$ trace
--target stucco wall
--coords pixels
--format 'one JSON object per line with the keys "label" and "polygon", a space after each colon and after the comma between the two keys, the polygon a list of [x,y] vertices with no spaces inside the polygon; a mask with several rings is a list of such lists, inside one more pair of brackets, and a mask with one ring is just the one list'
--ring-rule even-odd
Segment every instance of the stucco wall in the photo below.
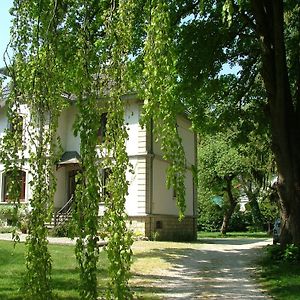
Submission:
{"label": "stucco wall", "polygon": [[[167,189],[166,184],[166,171],[168,166],[168,162],[158,159],[154,158],[153,163],[153,188],[152,209],[152,213],[155,214],[178,215],[178,210],[176,204],[176,198],[173,197],[173,188]],[[194,194],[193,187],[193,178],[191,170],[187,170],[186,175],[185,183],[186,191],[186,205],[187,205],[185,214],[190,216],[194,216],[193,199]]]}
{"label": "stucco wall", "polygon": [[[154,154],[153,165],[153,187],[152,208],[151,212],[155,214],[178,215],[178,210],[176,204],[176,198],[173,197],[173,189],[167,189],[166,184],[166,171],[169,163],[163,159],[163,153],[162,153],[159,141],[155,142],[155,138],[154,136],[153,150]],[[180,136],[181,136],[186,158],[186,167],[187,165],[185,182],[186,192],[186,206],[187,206],[185,214],[189,216],[192,216],[196,214],[194,201],[196,201],[193,177],[192,168],[196,164],[195,157],[195,136],[191,129],[191,122],[182,116],[177,117],[178,131]]]}
{"label": "stucco wall", "polygon": [[3,137],[4,132],[8,125],[6,113],[6,111],[4,107],[1,107],[0,110],[0,137]]}
{"label": "stucco wall", "polygon": [[[187,166],[195,165],[195,139],[193,131],[191,129],[191,122],[186,119],[186,118],[182,116],[178,116],[177,121],[177,125],[178,125],[177,129],[179,134],[182,139],[182,142],[186,158]],[[154,154],[161,156],[163,155],[161,148],[161,146],[159,140],[156,143],[156,136],[154,136],[153,150]]]}
{"label": "stucco wall", "polygon": [[75,137],[73,133],[73,128],[76,117],[77,112],[77,108],[73,105],[67,107],[61,114],[59,118],[59,124],[57,133],[61,140],[61,143],[64,151],[76,151],[80,154],[80,140],[79,136]]}
{"label": "stucco wall", "polygon": [[130,215],[145,215],[146,211],[146,188],[147,190],[146,183],[146,159],[143,157],[137,157],[139,158],[130,159],[130,163],[132,164],[134,173],[127,172],[126,176],[129,183],[128,194],[126,198],[126,212]]}
{"label": "stucco wall", "polygon": [[68,178],[67,169],[65,168],[59,168],[55,173],[56,180],[57,184],[56,191],[54,197],[54,208],[56,209],[61,208],[66,201],[68,201],[67,197],[68,185]]}
{"label": "stucco wall", "polygon": [[124,123],[126,127],[127,131],[128,137],[127,141],[125,142],[127,154],[130,156],[136,155],[140,153],[145,153],[145,148],[143,148],[145,143],[146,143],[145,136],[145,131],[141,129],[140,125],[139,124],[140,112],[138,103],[129,101],[128,100],[125,104]]}

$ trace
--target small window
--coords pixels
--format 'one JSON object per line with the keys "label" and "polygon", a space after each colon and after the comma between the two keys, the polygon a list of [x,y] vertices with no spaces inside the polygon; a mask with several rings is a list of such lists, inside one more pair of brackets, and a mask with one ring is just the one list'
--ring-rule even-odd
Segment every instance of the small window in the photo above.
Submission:
{"label": "small window", "polygon": [[[18,174],[18,178],[20,186],[20,193],[19,200],[20,202],[24,202],[25,201],[25,197],[26,179],[26,173],[23,171],[19,171]],[[10,172],[7,172],[4,176],[4,198],[3,196],[4,202],[9,202],[8,194],[10,181],[12,180],[12,177]]]}
{"label": "small window", "polygon": [[173,199],[176,199],[177,195],[176,189],[174,187],[172,191],[173,193],[172,197],[173,195]]}
{"label": "small window", "polygon": [[106,133],[107,117],[107,113],[102,113],[100,119],[100,126],[98,130],[98,140],[100,144],[104,142],[105,141]]}
{"label": "small window", "polygon": [[158,220],[160,221],[156,221],[155,225],[156,224],[155,228],[156,226],[156,229],[162,229],[163,225],[162,226],[162,221]]}

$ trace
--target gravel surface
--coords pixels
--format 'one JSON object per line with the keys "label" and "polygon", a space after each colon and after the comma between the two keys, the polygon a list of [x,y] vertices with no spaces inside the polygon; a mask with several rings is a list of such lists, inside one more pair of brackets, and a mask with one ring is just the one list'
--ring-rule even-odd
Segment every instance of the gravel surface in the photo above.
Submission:
{"label": "gravel surface", "polygon": [[[136,272],[135,280],[144,276],[144,282],[138,281],[139,285],[144,287],[161,299],[248,299],[252,300],[261,299],[272,299],[267,294],[262,291],[255,281],[254,276],[254,262],[260,252],[262,247],[271,243],[271,239],[203,239],[197,243],[175,243],[171,244],[163,243],[157,243],[149,244],[148,255],[161,259],[161,268],[157,269],[150,264],[150,271],[145,266],[143,271],[138,265],[132,267]],[[141,244],[134,244],[134,250],[138,257],[139,249],[145,248],[145,242]],[[133,284],[138,283],[133,280]]]}

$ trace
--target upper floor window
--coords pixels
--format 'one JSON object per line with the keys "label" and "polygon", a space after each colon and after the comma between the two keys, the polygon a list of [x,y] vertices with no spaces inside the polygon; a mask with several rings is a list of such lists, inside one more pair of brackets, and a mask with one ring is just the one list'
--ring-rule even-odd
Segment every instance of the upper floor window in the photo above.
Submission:
{"label": "upper floor window", "polygon": [[107,113],[102,113],[100,119],[100,125],[98,131],[98,139],[99,143],[103,143],[105,141],[106,133],[107,117]]}
{"label": "upper floor window", "polygon": [[[20,170],[19,172],[18,170],[17,178],[19,185],[20,190],[19,199],[20,202],[24,202],[25,201],[25,197],[26,179],[26,172]],[[3,201],[5,202],[9,202],[9,188],[10,184],[13,179],[11,172],[8,172],[4,174],[4,190],[3,188],[4,194]]]}

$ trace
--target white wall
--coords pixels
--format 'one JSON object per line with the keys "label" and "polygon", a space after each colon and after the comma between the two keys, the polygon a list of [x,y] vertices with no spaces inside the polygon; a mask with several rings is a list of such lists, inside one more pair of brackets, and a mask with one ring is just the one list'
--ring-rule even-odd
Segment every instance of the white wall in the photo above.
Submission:
{"label": "white wall", "polygon": [[67,194],[68,192],[68,178],[67,169],[64,167],[60,168],[55,172],[56,184],[57,182],[56,191],[54,197],[54,208],[61,208],[68,199],[67,200],[68,196]]}
{"label": "white wall", "polygon": [[137,106],[132,103],[128,102],[127,104],[126,102],[124,117],[124,121],[128,135],[128,140],[125,142],[126,146],[126,150],[129,156],[130,155],[137,154],[139,124],[138,125],[139,117],[139,110]]}
{"label": "white wall", "polygon": [[[177,120],[178,128],[178,132],[181,138],[182,138],[182,142],[186,158],[187,166],[190,167],[191,165],[195,165],[195,148],[194,134],[192,130],[191,129],[191,122],[182,116],[178,116]],[[153,150],[156,155],[163,156],[163,154],[161,148],[160,142],[155,142],[156,138],[154,135],[154,137]]]}
{"label": "white wall", "polygon": [[127,214],[133,216],[141,215],[145,215],[146,211],[146,192],[147,188],[146,183],[146,158],[140,157],[142,158],[136,158],[130,159],[130,163],[132,164],[134,173],[127,172],[126,175],[128,182],[129,182],[128,195],[126,198],[126,206],[125,204]]}
{"label": "white wall", "polygon": [[8,125],[8,119],[7,121],[6,111],[4,107],[1,107],[0,110],[0,138],[3,137],[4,132]]}
{"label": "white wall", "polygon": [[73,133],[73,128],[76,117],[77,112],[77,108],[73,105],[68,107],[61,113],[61,114],[59,118],[59,124],[57,133],[61,140],[61,143],[64,151],[76,151],[80,154],[80,140],[79,136],[75,137]]}
{"label": "white wall", "polygon": [[195,138],[194,134],[191,129],[191,122],[181,116],[180,115],[177,119],[178,127],[178,132],[182,140],[186,158],[187,166],[195,165]]}
{"label": "white wall", "polygon": [[[164,161],[162,157],[163,155],[160,145],[160,141],[156,142],[154,137],[153,149],[154,153],[153,170],[153,190],[152,213],[157,214],[178,215],[178,210],[176,206],[176,199],[173,199],[173,189],[167,189],[166,184],[166,173],[168,162]],[[186,165],[187,167],[185,183],[186,191],[186,203],[187,207],[186,211],[186,215],[193,216],[194,212],[194,191],[193,176],[191,168],[196,165],[195,156],[195,136],[191,129],[191,122],[182,116],[177,117],[178,130],[179,134],[182,139],[182,142],[186,158]]]}
{"label": "white wall", "polygon": [[[152,211],[153,214],[157,214],[178,215],[178,209],[176,205],[176,199],[173,198],[173,188],[167,189],[166,184],[166,171],[168,166],[168,162],[158,159],[153,159],[153,188]],[[189,216],[193,216],[193,178],[191,170],[187,170],[186,175],[185,183],[186,191],[186,203],[187,207],[186,210],[185,215]]]}

